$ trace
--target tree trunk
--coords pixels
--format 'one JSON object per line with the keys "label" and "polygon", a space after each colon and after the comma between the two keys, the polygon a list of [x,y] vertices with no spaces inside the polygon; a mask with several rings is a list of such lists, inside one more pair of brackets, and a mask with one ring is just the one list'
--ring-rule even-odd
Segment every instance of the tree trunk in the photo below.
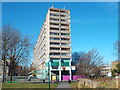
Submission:
{"label": "tree trunk", "polygon": [[6,60],[4,60],[3,73],[3,78],[2,82],[6,82]]}
{"label": "tree trunk", "polygon": [[12,73],[11,71],[10,80],[12,83]]}
{"label": "tree trunk", "polygon": [[10,60],[10,67],[9,65],[10,70],[9,74],[10,72],[10,80],[12,83],[12,78],[13,72],[12,68],[13,70],[12,63]]}

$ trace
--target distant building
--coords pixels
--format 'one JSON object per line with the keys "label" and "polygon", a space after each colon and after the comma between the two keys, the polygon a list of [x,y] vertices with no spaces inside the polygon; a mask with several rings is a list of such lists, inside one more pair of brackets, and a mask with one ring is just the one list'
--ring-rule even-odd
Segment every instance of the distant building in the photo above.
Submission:
{"label": "distant building", "polygon": [[0,61],[0,78],[2,78],[3,72],[2,61],[1,59]]}
{"label": "distant building", "polygon": [[[1,58],[0,59],[0,81],[2,81],[3,75],[3,62]],[[6,77],[7,79],[9,68],[7,65],[7,62],[9,62],[9,59],[5,60],[7,61],[5,65]]]}
{"label": "distant building", "polygon": [[120,63],[120,61],[113,61],[112,64],[112,69],[114,69],[116,65],[116,64]]}
{"label": "distant building", "polygon": [[111,73],[112,65],[103,65],[101,69],[101,75],[106,76],[111,76]]}

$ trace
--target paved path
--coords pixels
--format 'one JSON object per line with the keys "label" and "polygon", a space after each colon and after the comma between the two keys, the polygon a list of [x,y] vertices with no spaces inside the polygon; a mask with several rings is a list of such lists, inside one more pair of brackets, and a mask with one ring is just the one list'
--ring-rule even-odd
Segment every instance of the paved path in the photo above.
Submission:
{"label": "paved path", "polygon": [[62,89],[65,90],[63,89],[68,90],[72,90],[71,87],[68,82],[63,82],[59,83],[59,84],[56,88],[55,90],[60,90]]}

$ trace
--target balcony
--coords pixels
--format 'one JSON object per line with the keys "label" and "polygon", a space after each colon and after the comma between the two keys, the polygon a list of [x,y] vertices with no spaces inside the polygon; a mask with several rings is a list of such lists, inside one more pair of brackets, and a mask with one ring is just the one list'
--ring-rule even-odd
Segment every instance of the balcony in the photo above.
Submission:
{"label": "balcony", "polygon": [[70,39],[70,35],[61,35],[61,38],[66,38]]}
{"label": "balcony", "polygon": [[61,58],[71,58],[70,54],[69,56],[61,56]]}
{"label": "balcony", "polygon": [[69,17],[59,17],[62,19],[69,20],[71,18]]}
{"label": "balcony", "polygon": [[72,46],[68,45],[70,46],[65,45],[67,46],[64,45],[61,45],[62,48],[70,48]]}
{"label": "balcony", "polygon": [[61,21],[60,23],[64,24],[68,24],[69,26],[70,22],[68,21]]}
{"label": "balcony", "polygon": [[61,50],[50,50],[50,52],[57,53],[61,52],[59,51]]}
{"label": "balcony", "polygon": [[59,16],[50,16],[50,18],[59,19]]}
{"label": "balcony", "polygon": [[50,37],[56,38],[60,38],[60,35],[50,35]]}
{"label": "balcony", "polygon": [[60,40],[50,40],[50,42],[59,42],[60,44]]}
{"label": "balcony", "polygon": [[70,50],[61,50],[61,53],[70,53]]}
{"label": "balcony", "polygon": [[59,28],[59,25],[50,25],[50,27],[55,28]]}
{"label": "balcony", "polygon": [[62,31],[61,29],[61,33],[68,33],[69,35],[70,31],[69,30],[67,31]]}
{"label": "balcony", "polygon": [[60,15],[63,15],[70,16],[70,13],[68,12],[60,12]]}
{"label": "balcony", "polygon": [[61,28],[70,29],[70,27],[68,26],[61,26]]}
{"label": "balcony", "polygon": [[60,23],[60,21],[50,20],[51,23]]}
{"label": "balcony", "polygon": [[58,30],[52,30],[51,28],[50,32],[59,33],[61,32]]}
{"label": "balcony", "polygon": [[61,43],[70,43],[70,40],[61,40]]}
{"label": "balcony", "polygon": [[60,55],[50,55],[50,58],[60,58]]}
{"label": "balcony", "polygon": [[50,47],[53,47],[60,48],[60,45],[50,45]]}
{"label": "balcony", "polygon": [[59,10],[58,12],[52,11],[50,11],[51,14],[55,14],[59,15]]}

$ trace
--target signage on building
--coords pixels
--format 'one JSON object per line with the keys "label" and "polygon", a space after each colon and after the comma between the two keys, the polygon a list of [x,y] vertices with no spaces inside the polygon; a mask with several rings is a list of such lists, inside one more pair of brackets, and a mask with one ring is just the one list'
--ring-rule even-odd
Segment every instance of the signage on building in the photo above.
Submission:
{"label": "signage on building", "polygon": [[71,66],[72,70],[75,70],[75,66]]}
{"label": "signage on building", "polygon": [[52,66],[52,69],[58,69],[58,66]]}

